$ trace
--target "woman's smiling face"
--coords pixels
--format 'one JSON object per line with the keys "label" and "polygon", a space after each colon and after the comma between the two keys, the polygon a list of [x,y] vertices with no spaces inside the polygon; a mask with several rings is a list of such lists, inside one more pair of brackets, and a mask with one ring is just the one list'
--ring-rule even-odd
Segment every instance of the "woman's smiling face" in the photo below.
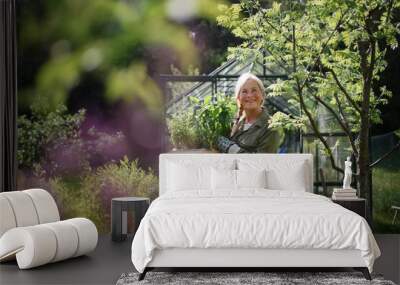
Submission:
{"label": "woman's smiling face", "polygon": [[256,81],[252,79],[248,79],[242,87],[240,91],[238,99],[244,111],[245,110],[250,110],[259,108],[261,106],[263,99],[262,91],[261,91],[259,86]]}

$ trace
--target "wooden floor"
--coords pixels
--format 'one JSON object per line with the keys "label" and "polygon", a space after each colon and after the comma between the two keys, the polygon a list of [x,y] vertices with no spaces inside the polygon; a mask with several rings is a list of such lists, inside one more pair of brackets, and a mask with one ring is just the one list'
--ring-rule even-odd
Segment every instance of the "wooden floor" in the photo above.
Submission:
{"label": "wooden floor", "polygon": [[[112,242],[109,235],[104,235],[99,237],[99,242],[96,250],[87,256],[80,257],[28,270],[19,270],[15,262],[4,263],[0,265],[0,285],[23,284],[115,284],[121,274],[125,272],[133,272],[134,268],[131,262],[130,253],[131,239],[118,243]],[[400,235],[375,235],[382,252],[382,257],[376,261],[374,271],[383,274],[385,278],[393,281],[397,284],[400,284]]]}

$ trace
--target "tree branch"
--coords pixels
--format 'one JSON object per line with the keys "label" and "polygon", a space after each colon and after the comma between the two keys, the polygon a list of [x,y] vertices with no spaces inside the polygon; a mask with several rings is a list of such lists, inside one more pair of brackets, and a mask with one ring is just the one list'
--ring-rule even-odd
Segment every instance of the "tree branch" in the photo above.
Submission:
{"label": "tree branch", "polygon": [[[313,97],[325,107],[325,108],[329,110],[332,115],[333,115],[344,131],[348,137],[354,154],[358,155],[358,153],[354,140],[352,139],[352,135],[350,130],[343,122],[335,111],[335,110],[319,97],[316,94],[312,93],[311,93]],[[342,116],[344,117],[345,116],[341,113]]]}
{"label": "tree branch", "polygon": [[307,117],[310,122],[310,124],[317,138],[321,141],[328,153],[332,168],[342,173],[344,173],[343,169],[337,166],[334,159],[332,151],[329,146],[325,138],[321,135],[315,122],[305,104],[301,89],[300,88],[300,83],[298,79],[296,79],[297,88],[299,93],[300,101],[300,103]]}
{"label": "tree branch", "polygon": [[[288,69],[284,65],[289,66],[288,62],[282,57],[278,54],[280,53],[275,54],[271,52],[269,48],[263,45],[263,47],[268,53],[274,57],[275,61],[279,66],[281,68],[285,71],[285,72],[290,73]],[[253,8],[255,8],[261,11],[263,17],[262,18],[263,21],[259,21],[258,25],[261,27],[264,22],[265,22],[272,28],[282,35],[286,40],[290,40],[286,37],[285,37],[281,31],[270,23],[267,19],[267,17],[264,17],[263,10],[262,11],[260,4]],[[253,17],[254,17],[253,13],[248,8],[248,13]],[[263,33],[264,32],[261,32],[261,36]],[[249,34],[249,38],[251,38],[250,36]],[[277,58],[278,56],[279,58],[279,59]]]}
{"label": "tree branch", "polygon": [[389,23],[391,14],[392,12],[393,4],[393,0],[390,0],[389,2],[387,14],[386,23],[387,24]]}
{"label": "tree branch", "polygon": [[307,49],[306,47],[297,45],[294,40],[292,40],[288,37],[284,35],[284,33],[270,22],[267,17],[264,17],[263,20],[264,20],[263,22],[267,24],[270,27],[277,32],[288,42],[296,45],[296,47],[300,47],[304,50],[308,50]]}
{"label": "tree branch", "polygon": [[338,78],[336,74],[333,69],[329,68],[326,69],[332,74],[332,75],[336,83],[341,91],[342,91],[346,98],[357,111],[359,113],[361,113],[361,109],[360,108],[357,104],[351,97],[347,91],[341,83]]}
{"label": "tree branch", "polygon": [[358,152],[357,148],[355,144],[355,141],[352,136],[348,121],[345,115],[340,101],[336,93],[334,91],[334,96],[338,106],[339,111],[343,119],[344,123],[347,128],[348,132],[345,133],[348,135],[351,146],[355,157],[358,157]]}
{"label": "tree branch", "polygon": [[[289,74],[290,72],[288,68],[286,66],[288,66],[289,66],[289,65],[285,59],[284,59],[278,54],[279,59],[277,59],[276,55],[270,51],[267,47],[264,46],[264,47],[269,54],[274,57],[276,62],[285,72]],[[281,62],[278,61],[280,60]],[[285,67],[285,63],[286,65]]]}
{"label": "tree branch", "polygon": [[[304,101],[303,94],[303,89],[297,76],[295,78],[300,101],[300,104],[306,115],[315,134],[320,141],[321,141],[328,153],[332,168],[338,171],[339,172],[344,173],[343,169],[342,169],[336,165],[333,155],[332,151],[329,146],[326,140],[321,134],[318,129],[317,125],[311,114],[307,108]],[[295,33],[295,29],[293,25],[292,29],[293,37],[293,68],[295,73],[297,69],[296,52],[296,46],[295,42],[296,40]]]}
{"label": "tree branch", "polygon": [[[344,17],[350,9],[349,7],[341,16],[336,25],[334,29],[331,33],[326,41],[323,45],[320,52],[319,51],[318,55],[315,60],[312,68],[310,69],[313,70],[314,70],[320,59],[322,53],[325,49],[329,42],[333,36],[337,31],[342,24],[343,22]],[[308,81],[310,77],[310,73],[308,73],[302,85],[301,84],[302,89],[304,86]],[[306,68],[307,71],[308,69],[310,65],[309,64]]]}
{"label": "tree branch", "polygon": [[[314,69],[317,63],[320,62],[320,57],[330,40],[342,24],[342,22],[349,9],[342,14],[342,15],[328,39],[323,46],[320,52],[315,60],[314,65],[312,69]],[[337,84],[342,92],[344,93],[346,97],[356,110],[360,113],[361,111],[360,109],[355,102],[348,93],[338,79],[335,72],[331,69],[327,69],[331,71]],[[282,35],[285,40],[293,44],[293,52],[295,52],[296,48],[300,46],[296,43],[294,32],[294,28],[293,26],[292,40],[284,35],[281,31],[266,19],[265,18],[265,23],[266,23],[273,29]],[[308,83],[309,75],[310,74],[308,74],[303,84],[302,88]],[[287,61],[281,58],[281,60],[284,64],[288,65]],[[301,46],[303,49],[305,48]],[[308,68],[307,66],[306,71]]]}

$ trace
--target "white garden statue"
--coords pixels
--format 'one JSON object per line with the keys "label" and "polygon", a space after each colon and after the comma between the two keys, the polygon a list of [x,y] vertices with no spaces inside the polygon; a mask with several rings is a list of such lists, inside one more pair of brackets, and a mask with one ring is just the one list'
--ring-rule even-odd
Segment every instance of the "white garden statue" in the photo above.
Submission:
{"label": "white garden statue", "polygon": [[344,181],[343,179],[343,189],[353,189],[351,188],[352,174],[352,168],[351,170],[352,163],[349,156],[348,158],[347,156],[347,160],[345,162]]}

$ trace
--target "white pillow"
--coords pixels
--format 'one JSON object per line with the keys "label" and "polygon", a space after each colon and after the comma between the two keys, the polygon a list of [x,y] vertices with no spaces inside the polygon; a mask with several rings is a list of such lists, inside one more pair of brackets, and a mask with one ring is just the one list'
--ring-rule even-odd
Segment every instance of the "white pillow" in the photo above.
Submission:
{"label": "white pillow", "polygon": [[228,169],[217,169],[213,167],[211,171],[211,177],[212,189],[215,190],[236,190],[236,170]]}
{"label": "white pillow", "polygon": [[291,164],[287,169],[281,169],[277,168],[268,170],[267,173],[268,188],[276,190],[301,191],[306,192],[307,182],[305,168],[305,162],[304,162]]}
{"label": "white pillow", "polygon": [[266,170],[240,170],[218,169],[212,168],[211,173],[211,177],[212,189],[217,191],[224,190],[237,190],[243,188],[267,188],[267,181]]}
{"label": "white pillow", "polygon": [[211,183],[211,168],[222,169],[230,169],[232,170],[236,168],[236,159],[206,158],[200,158],[196,157],[195,159],[185,158],[175,158],[167,161],[165,166],[166,168],[166,190],[169,191],[201,190],[212,190]]}
{"label": "white pillow", "polygon": [[174,163],[170,163],[168,171],[169,176],[167,181],[168,185],[168,191],[173,191],[198,190],[204,190],[211,189],[211,179],[210,175],[211,167],[195,166],[190,166],[190,167],[183,165]]}
{"label": "white pillow", "polygon": [[264,168],[263,170],[236,170],[237,187],[238,189],[243,188],[267,188],[267,172]]}
{"label": "white pillow", "polygon": [[238,159],[238,170],[255,170],[266,169],[267,173],[267,188],[274,190],[302,191],[306,191],[309,184],[308,180],[307,171],[308,164],[305,160],[301,161],[286,158],[283,156],[279,159],[258,159],[250,160]]}

